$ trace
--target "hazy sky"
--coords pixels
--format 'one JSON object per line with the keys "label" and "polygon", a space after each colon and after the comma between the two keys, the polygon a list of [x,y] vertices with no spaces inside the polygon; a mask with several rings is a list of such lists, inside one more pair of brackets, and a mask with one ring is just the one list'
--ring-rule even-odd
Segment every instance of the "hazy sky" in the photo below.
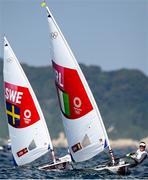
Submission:
{"label": "hazy sky", "polygon": [[[77,61],[87,64],[93,64],[101,66],[103,70],[113,70],[121,68],[140,69],[148,75],[148,0],[46,0],[47,3],[64,35],[76,57]],[[50,41],[45,8],[41,8],[40,4],[41,0],[0,0],[0,57],[3,57],[3,46],[2,48],[3,35],[5,34],[20,62],[24,62],[30,65],[38,66],[50,64],[50,49],[49,51]]]}

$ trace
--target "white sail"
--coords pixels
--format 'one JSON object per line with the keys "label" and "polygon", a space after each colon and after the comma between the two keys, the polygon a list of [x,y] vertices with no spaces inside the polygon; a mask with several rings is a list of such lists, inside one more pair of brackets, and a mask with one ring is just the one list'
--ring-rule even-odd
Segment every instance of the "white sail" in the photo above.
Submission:
{"label": "white sail", "polygon": [[46,6],[48,17],[48,21],[50,32],[50,36],[53,54],[52,63],[53,61],[53,68],[55,72],[56,80],[56,84],[60,105],[63,122],[68,142],[70,152],[74,160],[74,161],[78,162],[87,160],[91,158],[104,150],[105,148],[110,147],[108,138],[101,116],[93,96],[85,78],[74,56],[63,35],[47,6]]}
{"label": "white sail", "polygon": [[11,47],[5,37],[4,40],[4,64],[3,68],[4,84],[4,88],[6,104],[6,112],[8,119],[8,125],[10,138],[11,140],[12,152],[16,165],[23,165],[27,163],[31,162],[36,159],[48,152],[49,149],[53,149],[50,137],[45,120],[38,102],[36,97],[26,76]]}

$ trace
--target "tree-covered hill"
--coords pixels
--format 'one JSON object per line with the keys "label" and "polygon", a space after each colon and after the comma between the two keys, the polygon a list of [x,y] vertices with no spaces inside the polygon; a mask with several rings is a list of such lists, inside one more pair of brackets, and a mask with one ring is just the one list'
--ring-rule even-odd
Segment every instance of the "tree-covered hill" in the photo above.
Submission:
{"label": "tree-covered hill", "polygon": [[[115,139],[120,138],[130,138],[137,139],[142,138],[148,135],[148,120],[148,77],[141,72],[137,70],[131,70],[123,69],[116,71],[105,72],[100,69],[102,68],[95,66],[86,66],[81,64],[81,67],[93,93],[100,110],[104,123],[108,132],[109,138]],[[56,94],[56,90],[54,84],[54,77],[52,69],[50,66],[46,67],[31,67],[23,63],[23,68],[34,90],[39,101],[47,122],[50,133],[52,137],[58,137],[59,132],[63,131],[63,126],[62,121],[60,115],[59,106]],[[8,136],[6,115],[5,114],[5,108],[4,104],[3,91],[2,60],[0,60],[0,125],[0,137],[4,137]]]}

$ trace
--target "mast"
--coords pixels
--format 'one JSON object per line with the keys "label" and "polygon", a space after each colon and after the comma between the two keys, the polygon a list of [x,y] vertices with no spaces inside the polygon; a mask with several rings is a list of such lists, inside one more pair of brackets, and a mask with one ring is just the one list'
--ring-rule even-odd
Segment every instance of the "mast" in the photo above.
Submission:
{"label": "mast", "polygon": [[54,163],[56,163],[56,161],[55,154],[53,149],[50,150],[52,158]]}
{"label": "mast", "polygon": [[115,159],[112,148],[111,147],[110,145],[109,147],[109,153],[111,158],[112,164],[113,165],[115,165]]}
{"label": "mast", "polygon": [[[98,109],[95,101],[90,89],[82,72],[72,52],[70,48],[61,31],[57,24],[48,7],[45,1],[43,1],[41,5],[42,7],[46,7],[47,13],[49,19],[52,19],[53,23],[55,27],[55,29],[52,24],[52,29],[51,33],[57,31],[58,33],[61,37],[64,44],[65,45],[61,44],[59,45],[64,46],[62,50],[63,54],[64,52],[68,54],[67,56],[72,64],[70,67],[71,68],[77,70],[78,76],[79,76],[81,81],[83,82],[83,86],[84,86],[88,96],[92,104],[97,116],[98,116],[100,122],[99,122],[103,132],[106,138],[104,139],[106,139],[109,150],[109,153],[111,157],[112,163],[113,165],[115,162],[114,157],[111,146],[110,145],[108,137],[102,120],[100,113]],[[58,67],[60,68],[64,68],[65,63],[67,69],[67,65],[65,62],[63,66],[64,67],[60,66]],[[58,64],[54,64],[54,66],[58,66]],[[76,149],[76,146],[80,143],[74,145]],[[56,37],[54,38],[55,40],[53,41],[56,41]],[[59,36],[59,40],[60,42],[60,38]],[[67,51],[66,49],[67,47]],[[63,64],[63,61],[62,62]],[[61,91],[60,92],[61,94]],[[70,123],[69,124],[70,126]]]}
{"label": "mast", "polygon": [[[45,0],[42,2],[41,3],[41,7],[45,7],[47,11],[47,16],[50,17],[51,17],[50,12]],[[50,152],[51,152],[51,155],[54,163],[56,163],[55,153],[53,147]]]}

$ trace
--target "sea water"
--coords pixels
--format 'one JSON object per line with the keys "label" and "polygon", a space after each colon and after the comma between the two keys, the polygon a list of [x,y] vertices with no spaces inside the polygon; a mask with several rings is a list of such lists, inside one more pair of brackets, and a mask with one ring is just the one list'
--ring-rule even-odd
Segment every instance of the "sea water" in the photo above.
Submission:
{"label": "sea water", "polygon": [[[117,175],[105,170],[97,172],[98,171],[93,170],[93,167],[108,159],[107,154],[103,153],[100,154],[89,160],[82,163],[75,163],[74,166],[75,169],[73,170],[55,171],[51,171],[39,170],[38,167],[52,160],[49,154],[47,154],[30,164],[26,165],[22,167],[14,167],[13,165],[12,156],[10,151],[4,151],[0,150],[0,179],[27,179],[25,178],[32,179],[148,179],[148,158],[140,165],[135,168],[133,168],[130,175],[126,176]],[[123,149],[115,149],[114,152],[117,157],[123,156],[122,155],[132,151],[131,149],[125,148]],[[64,148],[57,148],[59,149],[55,149],[55,151],[57,155],[57,157],[60,157],[66,154],[67,150]]]}

